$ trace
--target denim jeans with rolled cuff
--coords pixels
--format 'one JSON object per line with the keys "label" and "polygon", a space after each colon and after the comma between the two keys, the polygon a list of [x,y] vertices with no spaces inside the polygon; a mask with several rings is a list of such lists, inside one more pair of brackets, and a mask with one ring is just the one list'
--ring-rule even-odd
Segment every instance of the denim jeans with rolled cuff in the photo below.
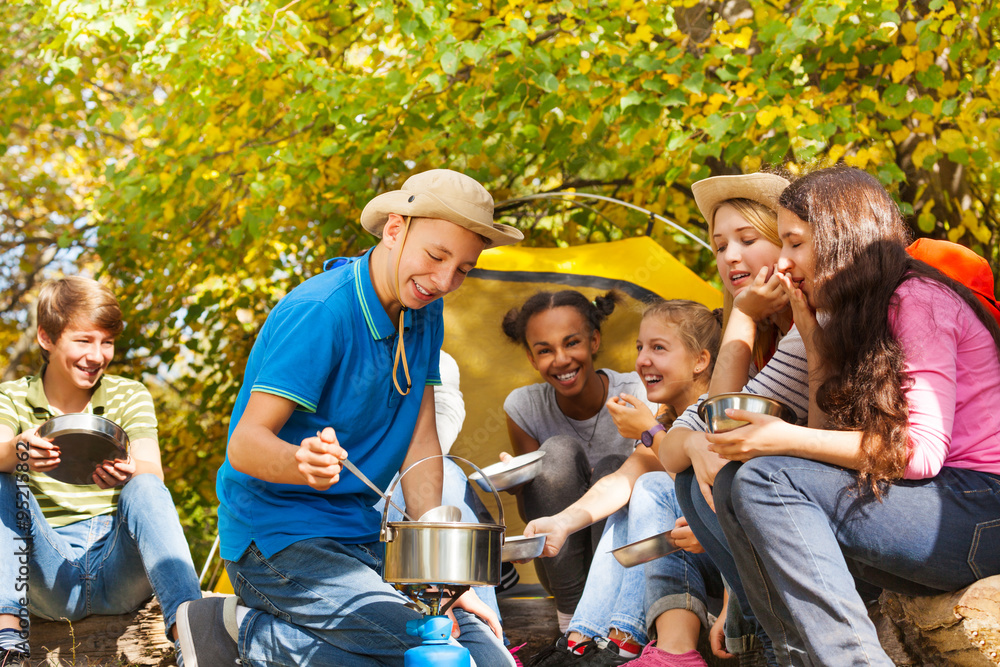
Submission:
{"label": "denim jeans with rolled cuff", "polygon": [[880,501],[868,494],[858,495],[855,472],[824,463],[791,457],[758,457],[744,464],[731,463],[719,472],[714,491],[715,504],[755,614],[771,637],[779,662],[790,665],[893,665],[882,648],[854,579],[907,595],[926,595],[958,590],[982,578],[1000,573],[1000,476],[964,469],[945,467],[932,479],[894,481]]}
{"label": "denim jeans with rolled cuff", "polygon": [[627,507],[621,509],[606,520],[604,532],[594,555],[584,590],[568,627],[569,632],[577,632],[588,637],[606,637],[612,627],[630,634],[642,644],[646,641],[643,598],[645,585],[642,567],[624,568],[610,552],[629,543],[629,511]]}
{"label": "denim jeans with rolled cuff", "polygon": [[[161,605],[167,631],[173,626],[177,607],[183,602],[202,597],[197,576],[171,496],[160,479],[152,474],[137,475],[123,486],[115,514],[99,516],[55,528],[47,523],[35,498],[28,491],[31,522],[30,533],[18,523],[16,507],[20,487],[12,474],[0,473],[0,553],[0,614],[21,614],[21,600],[27,592],[28,611],[42,618],[75,621],[93,614],[122,614],[138,609],[155,593]],[[28,571],[27,590],[17,590],[21,563],[13,556],[21,550],[27,551]]]}
{"label": "denim jeans with rolled cuff", "polygon": [[624,568],[609,551],[672,529],[681,511],[674,496],[673,482],[665,471],[643,474],[636,482],[628,506],[609,517],[591,566],[591,574],[569,629],[588,636],[606,636],[611,627],[632,635],[638,643],[644,644],[655,635],[655,618],[669,609],[686,609],[695,613],[707,628],[708,622],[706,601],[708,595],[721,596],[721,577],[706,556],[681,551],[629,568]]}
{"label": "denim jeans with rolled cuff", "polygon": [[718,521],[718,517],[705,500],[692,467],[674,476],[677,501],[692,530],[716,568],[720,571],[730,595],[725,625],[725,641],[727,650],[732,654],[747,653],[769,644],[769,639],[753,614],[727,540]]}
{"label": "denim jeans with rolled cuff", "polygon": [[[406,633],[406,621],[422,618],[421,614],[405,605],[409,600],[381,578],[384,543],[342,544],[330,538],[312,538],[295,543],[267,558],[252,543],[237,562],[226,562],[227,572],[242,603],[252,609],[239,626],[238,646],[243,665],[261,666],[311,666],[364,667],[389,664],[403,665],[405,651],[420,644],[420,640]],[[462,632],[458,642],[467,648],[478,667],[514,667],[513,657],[487,625],[471,614],[457,608],[455,614]]]}
{"label": "denim jeans with rolled cuff", "polygon": [[[561,435],[549,438],[540,447],[546,454],[539,474],[523,486],[521,492],[525,518],[529,521],[542,517],[555,515],[582,497],[596,481],[620,468],[626,457],[619,455],[610,455],[600,458],[592,469],[587,454],[587,444],[572,436]],[[592,560],[604,531],[605,521],[599,521],[587,528],[568,536],[558,556],[534,559],[535,569],[543,586],[554,598],[558,611],[569,615],[573,614],[582,595]]]}

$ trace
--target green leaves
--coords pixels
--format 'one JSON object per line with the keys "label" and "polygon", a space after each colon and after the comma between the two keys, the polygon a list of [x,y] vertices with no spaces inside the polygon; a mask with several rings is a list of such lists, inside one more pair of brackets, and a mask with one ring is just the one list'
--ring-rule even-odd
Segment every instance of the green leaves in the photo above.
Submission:
{"label": "green leaves", "polygon": [[559,88],[559,80],[551,72],[543,71],[538,74],[534,79],[535,83],[544,91],[549,93],[556,92]]}

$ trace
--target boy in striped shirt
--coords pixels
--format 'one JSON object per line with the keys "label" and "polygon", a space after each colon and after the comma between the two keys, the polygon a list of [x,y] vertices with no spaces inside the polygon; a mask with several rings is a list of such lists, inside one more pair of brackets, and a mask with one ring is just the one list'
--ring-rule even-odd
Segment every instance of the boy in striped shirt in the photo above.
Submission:
{"label": "boy in striped shirt", "polygon": [[[90,279],[72,276],[46,283],[39,294],[37,338],[45,361],[39,374],[0,384],[0,596],[0,666],[28,662],[27,612],[44,618],[78,620],[92,614],[120,614],[139,608],[154,592],[160,601],[169,638],[176,640],[174,618],[178,604],[202,596],[192,561],[170,494],[164,486],[152,397],[142,383],[104,373],[113,357],[115,338],[124,329],[117,300],[106,287]],[[88,412],[116,422],[129,435],[130,451],[126,460],[105,461],[93,471],[89,485],[64,484],[46,474],[59,466],[62,454],[56,445],[37,434],[38,427],[55,415]]]}

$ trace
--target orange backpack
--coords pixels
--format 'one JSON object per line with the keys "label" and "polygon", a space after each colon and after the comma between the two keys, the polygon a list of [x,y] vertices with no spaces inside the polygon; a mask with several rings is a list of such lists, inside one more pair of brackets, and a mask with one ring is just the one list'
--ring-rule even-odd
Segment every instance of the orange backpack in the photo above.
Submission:
{"label": "orange backpack", "polygon": [[949,277],[960,282],[970,288],[1000,325],[1000,310],[994,295],[994,277],[987,261],[965,246],[947,241],[924,238],[920,238],[906,249],[911,256],[936,268]]}

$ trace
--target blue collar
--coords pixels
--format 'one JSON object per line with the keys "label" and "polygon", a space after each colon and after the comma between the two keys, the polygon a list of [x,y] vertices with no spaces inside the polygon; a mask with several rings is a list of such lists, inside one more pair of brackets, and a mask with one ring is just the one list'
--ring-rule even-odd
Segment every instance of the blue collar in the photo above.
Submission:
{"label": "blue collar", "polygon": [[[354,259],[337,258],[324,263],[324,269],[328,270],[350,262],[354,274],[356,294],[370,334],[374,340],[383,340],[396,335],[395,323],[390,319],[379,299],[371,279],[370,268],[371,249],[361,257]],[[413,314],[411,310],[406,310],[404,316],[404,330],[411,328]]]}

